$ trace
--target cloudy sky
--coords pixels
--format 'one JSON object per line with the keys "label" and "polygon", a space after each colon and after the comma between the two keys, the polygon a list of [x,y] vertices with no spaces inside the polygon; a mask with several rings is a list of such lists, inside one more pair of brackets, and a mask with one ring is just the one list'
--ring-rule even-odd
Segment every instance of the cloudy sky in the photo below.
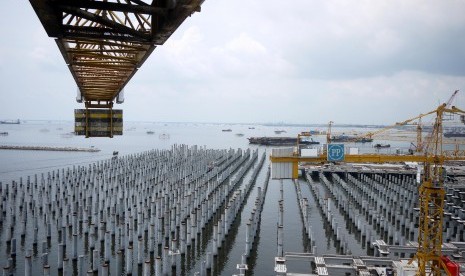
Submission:
{"label": "cloudy sky", "polygon": [[[439,102],[445,102],[456,89],[462,90],[455,104],[465,107],[465,1],[401,0],[354,1],[340,0],[295,0],[289,1],[267,0],[205,0],[200,12],[187,19],[166,44],[158,47],[125,89],[125,103],[116,107],[123,109],[125,120],[136,121],[203,122],[240,122],[249,123],[272,122],[301,123],[325,123],[331,120],[338,123],[388,124],[415,116],[435,108]],[[50,119],[73,120],[73,110],[83,106],[75,102],[76,86],[54,41],[48,37],[28,1],[2,0],[0,6],[0,119]]]}

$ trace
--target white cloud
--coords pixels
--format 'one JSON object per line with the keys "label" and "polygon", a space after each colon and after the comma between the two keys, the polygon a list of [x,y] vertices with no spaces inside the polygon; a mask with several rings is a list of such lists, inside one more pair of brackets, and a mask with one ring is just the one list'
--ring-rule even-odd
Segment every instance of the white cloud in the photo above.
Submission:
{"label": "white cloud", "polygon": [[370,53],[376,56],[387,57],[392,57],[399,52],[400,49],[403,45],[403,40],[399,37],[398,33],[392,30],[388,29],[384,29],[379,31],[375,33],[371,39],[368,39],[367,44]]}
{"label": "white cloud", "polygon": [[235,38],[231,41],[225,46],[225,49],[234,53],[241,54],[245,54],[253,56],[254,55],[262,56],[267,54],[267,51],[265,47],[257,41],[251,38],[248,34],[244,33],[242,33],[237,37]]}
{"label": "white cloud", "polygon": [[[126,87],[126,102],[121,108],[125,109],[125,118],[133,120],[256,122],[262,121],[313,122],[325,123],[331,120],[342,123],[388,123],[397,121],[434,108],[440,100],[446,100],[455,89],[462,89],[465,94],[465,36],[464,1],[385,0],[373,1],[319,0],[315,1],[299,0],[288,2],[270,0],[265,3],[259,0],[206,0],[201,11],[188,18],[166,43],[158,47]],[[53,40],[48,38],[28,2],[0,2],[0,10],[11,11],[0,18],[1,62],[9,65],[0,85],[2,96],[8,91],[18,89],[22,91],[22,104],[29,107],[44,105],[35,95],[46,95],[50,98],[62,100],[60,92],[74,102],[75,85]],[[15,16],[25,12],[17,29],[9,28]],[[16,118],[15,109],[0,109],[8,117]],[[71,111],[57,117],[55,109],[50,118],[65,117],[71,119]],[[26,76],[28,80],[18,84]]]}
{"label": "white cloud", "polygon": [[233,37],[221,44],[207,44],[205,38],[207,35],[205,29],[195,25],[188,28],[181,34],[179,38],[173,38],[166,43],[159,58],[166,63],[164,69],[181,78],[186,77],[190,79],[226,78],[257,77],[268,77],[271,75],[286,75],[293,71],[292,65],[282,58],[278,53],[269,51],[262,43],[252,37],[250,34],[243,32],[237,34]]}
{"label": "white cloud", "polygon": [[179,39],[173,38],[168,40],[163,47],[166,47],[166,53],[176,58],[184,58],[188,56],[192,56],[194,54],[193,49],[201,43],[203,39],[203,36],[198,27],[192,26],[184,31],[182,35]]}

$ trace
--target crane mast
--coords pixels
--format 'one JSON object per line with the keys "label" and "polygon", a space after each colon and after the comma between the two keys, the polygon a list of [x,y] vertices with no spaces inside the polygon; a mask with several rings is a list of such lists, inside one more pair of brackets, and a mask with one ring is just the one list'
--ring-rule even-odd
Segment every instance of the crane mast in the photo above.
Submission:
{"label": "crane mast", "polygon": [[333,122],[334,121],[330,121],[328,124],[328,128],[326,136],[327,144],[330,144],[331,140],[331,130]]}
{"label": "crane mast", "polygon": [[445,158],[443,150],[443,119],[445,113],[454,114],[464,114],[464,111],[454,107],[449,108],[450,103],[458,91],[456,91],[449,101],[440,106],[436,110],[436,116],[431,135],[426,144],[425,155],[430,155],[432,161],[428,161],[424,162],[424,172],[422,184],[419,188],[419,208],[420,206],[419,221],[418,250],[415,258],[418,262],[418,270],[417,275],[426,275],[427,268],[429,267],[430,271],[429,275],[437,276],[442,275],[442,269],[448,271],[445,264],[442,259],[442,236],[445,192],[444,185],[444,162]]}
{"label": "crane mast", "polygon": [[422,184],[419,188],[419,205],[420,209],[419,216],[419,224],[418,249],[415,257],[418,262],[418,270],[417,275],[426,275],[427,266],[431,269],[430,275],[441,275],[441,270],[446,267],[441,259],[442,255],[442,245],[443,241],[442,236],[444,201],[445,196],[443,170],[444,160],[442,152],[442,139],[443,133],[442,120],[446,104],[444,104],[437,109],[435,122],[433,128],[433,132],[428,142],[425,155],[432,154],[434,162],[424,162],[424,172]]}
{"label": "crane mast", "polygon": [[421,118],[423,117],[419,117],[417,127],[417,139],[416,152],[422,152],[423,150],[422,133],[422,125]]}

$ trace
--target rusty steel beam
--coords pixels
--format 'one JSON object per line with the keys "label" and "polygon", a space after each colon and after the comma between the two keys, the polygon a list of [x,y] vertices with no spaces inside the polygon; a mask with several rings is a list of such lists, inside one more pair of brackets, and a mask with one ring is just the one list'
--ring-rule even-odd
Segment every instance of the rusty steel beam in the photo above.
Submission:
{"label": "rusty steel beam", "polygon": [[158,45],[163,44],[174,32],[185,19],[200,9],[203,0],[180,0],[174,1],[140,0],[119,1],[75,0],[29,0],[39,19],[50,37],[54,37],[57,45],[78,87],[80,93],[84,98],[77,101],[111,101],[115,100],[126,85]]}
{"label": "rusty steel beam", "polygon": [[60,6],[65,7],[75,7],[79,8],[92,9],[107,10],[124,12],[135,13],[156,15],[165,16],[167,12],[166,8],[155,7],[143,2],[139,1],[139,5],[117,3],[109,2],[103,2],[87,0],[57,0],[56,2],[60,4]]}
{"label": "rusty steel beam", "polygon": [[118,31],[119,33],[131,35],[131,36],[140,38],[142,42],[147,42],[151,39],[150,35],[144,34],[143,32],[135,30],[131,28],[116,22],[103,17],[81,9],[80,8],[64,6],[60,6],[62,11],[71,14],[75,15],[100,24],[113,29],[113,31]]}

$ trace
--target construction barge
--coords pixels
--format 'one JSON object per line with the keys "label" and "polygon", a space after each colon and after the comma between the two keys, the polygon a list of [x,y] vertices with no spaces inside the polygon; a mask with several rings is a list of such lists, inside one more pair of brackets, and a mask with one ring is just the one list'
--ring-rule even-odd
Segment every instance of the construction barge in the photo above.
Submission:
{"label": "construction barge", "polygon": [[56,151],[77,152],[99,152],[100,150],[101,149],[93,148],[86,148],[66,147],[60,147],[40,146],[20,146],[4,145],[0,145],[0,150],[23,150],[44,151]]}
{"label": "construction barge", "polygon": [[0,124],[20,124],[20,120],[18,119],[16,120],[0,120]]}
{"label": "construction barge", "polygon": [[373,141],[373,139],[371,138],[366,137],[362,137],[343,135],[335,135],[337,136],[332,136],[331,139],[332,142],[344,142],[363,143],[369,143]]}
{"label": "construction barge", "polygon": [[310,138],[311,139],[299,139],[295,137],[251,137],[249,138],[248,139],[250,144],[266,145],[267,146],[271,145],[272,146],[285,146],[296,145],[298,140],[299,140],[299,144],[304,145],[308,145],[319,144],[320,142],[314,140]]}

